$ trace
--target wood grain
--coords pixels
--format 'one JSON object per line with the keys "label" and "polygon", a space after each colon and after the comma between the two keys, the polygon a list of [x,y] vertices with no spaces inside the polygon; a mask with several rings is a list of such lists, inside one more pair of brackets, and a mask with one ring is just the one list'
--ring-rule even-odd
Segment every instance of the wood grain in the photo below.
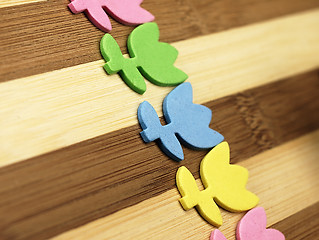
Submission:
{"label": "wood grain", "polygon": [[[101,59],[98,47],[98,43],[104,33],[100,31],[91,24],[83,14],[74,15],[67,9],[68,0],[52,0],[43,2],[38,2],[0,9],[1,19],[0,24],[0,81],[6,81],[90,62]],[[315,0],[292,1],[288,0],[261,1],[257,0],[224,1],[214,1],[204,0],[198,1],[176,0],[145,0],[142,6],[154,14],[160,29],[162,41],[174,42],[205,34],[221,31],[268,19],[319,7],[319,2]],[[122,50],[126,52],[126,40],[133,27],[124,26],[112,20],[113,29],[111,33],[120,44]]]}
{"label": "wood grain", "polygon": [[[291,239],[298,240],[312,240],[318,238],[319,234],[319,228],[318,230],[319,222],[319,202],[318,202],[296,213],[291,216],[286,218],[270,227],[280,230],[284,234],[287,240]],[[318,181],[317,179],[317,184],[319,184]]]}
{"label": "wood grain", "polygon": [[198,20],[207,32],[213,32],[220,31],[238,26],[241,26],[273,18],[298,11],[319,7],[319,4],[317,0],[307,1],[296,1],[276,0],[261,1],[249,0],[214,0],[216,1],[208,0],[200,0],[196,1],[192,0],[187,0],[189,4],[194,11]]}
{"label": "wood grain", "polygon": [[[148,89],[142,97],[127,87],[123,81],[116,75],[108,76],[102,68],[103,60],[91,63],[80,65],[43,74],[7,82],[0,84],[0,127],[2,131],[0,137],[0,165],[2,166],[51,151],[113,131],[136,124],[136,113],[138,106],[142,101],[147,100],[160,112],[163,99],[172,88],[157,87],[152,84],[147,85]],[[319,9],[300,14],[262,23],[174,43],[181,53],[175,65],[188,72],[194,91],[194,103],[203,103],[241,91],[314,69],[319,67],[319,35],[316,24],[319,20]]]}
{"label": "wood grain", "polygon": [[[259,206],[263,206],[266,210],[268,226],[275,224],[303,209],[314,204],[318,201],[319,187],[317,175],[319,168],[319,163],[317,159],[319,152],[319,131],[290,142],[241,162],[240,165],[248,168],[250,175],[247,186],[248,189],[257,194],[260,198]],[[178,201],[180,196],[176,188],[175,188],[156,197],[151,198],[136,205],[95,221],[76,229],[69,231],[59,236],[54,240],[73,239],[93,239],[177,239],[200,239],[207,240],[211,231],[214,229],[213,226],[204,221],[194,209],[187,211],[183,210]],[[222,210],[222,215],[225,223],[219,228],[229,240],[234,240],[235,230],[237,223],[244,214],[232,213]]]}
{"label": "wood grain", "polygon": [[47,0],[1,0],[0,4],[0,8],[6,7],[19,5],[31,3],[36,2],[49,1]]}
{"label": "wood grain", "polygon": [[[0,227],[3,238],[10,236],[15,239],[31,238],[36,239],[41,239],[49,237],[128,207],[160,194],[175,187],[175,172],[179,166],[186,165],[198,178],[198,167],[201,160],[207,151],[194,151],[185,149],[185,160],[179,164],[167,158],[158,148],[155,143],[144,144],[138,134],[140,130],[139,126],[135,125],[37,157],[8,166],[0,168],[0,214],[1,218]],[[318,73],[312,72],[286,80],[273,83],[204,104],[213,110],[213,118],[212,127],[222,133],[231,146],[231,162],[238,162],[248,158],[319,128],[319,103],[316,99],[319,88]],[[255,174],[260,177],[261,173]]]}

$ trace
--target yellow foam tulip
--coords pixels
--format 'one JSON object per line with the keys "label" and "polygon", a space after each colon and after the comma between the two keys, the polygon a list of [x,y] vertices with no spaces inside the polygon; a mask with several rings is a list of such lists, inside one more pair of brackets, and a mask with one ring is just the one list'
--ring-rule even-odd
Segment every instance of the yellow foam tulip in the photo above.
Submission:
{"label": "yellow foam tulip", "polygon": [[254,194],[246,189],[246,185],[248,178],[248,171],[246,168],[236,165],[230,164],[230,150],[227,142],[222,142],[210,151],[203,159],[200,166],[200,175],[205,189],[201,191],[198,188],[195,179],[188,169],[184,166],[179,168],[176,175],[176,181],[178,189],[182,197],[179,201],[184,209],[188,210],[195,207],[203,218],[213,225],[219,227],[222,223],[222,218],[218,205],[227,210],[233,212],[239,212],[246,211],[254,207],[258,204],[259,198]]}

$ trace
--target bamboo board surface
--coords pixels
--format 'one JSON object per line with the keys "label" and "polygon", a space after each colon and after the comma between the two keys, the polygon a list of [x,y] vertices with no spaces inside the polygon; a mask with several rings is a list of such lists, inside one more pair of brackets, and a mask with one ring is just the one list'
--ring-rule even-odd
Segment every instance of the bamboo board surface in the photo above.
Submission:
{"label": "bamboo board surface", "polygon": [[[103,33],[94,27],[83,14],[73,15],[67,8],[68,0],[1,1],[0,6],[0,176],[0,239],[207,239],[214,228],[202,219],[195,210],[185,212],[178,203],[179,195],[175,185],[175,174],[179,166],[187,166],[199,181],[199,163],[207,152],[184,149],[185,160],[178,163],[167,158],[154,143],[144,144],[139,135],[140,129],[136,116],[137,106],[144,100],[150,101],[161,116],[161,101],[172,88],[157,87],[147,82],[147,92],[142,96],[131,91],[118,76],[108,76],[103,70],[98,45]],[[212,127],[223,134],[231,149],[231,162],[244,166],[251,172],[247,187],[259,196],[268,216],[268,225],[277,228],[285,234],[287,239],[315,239],[319,234],[319,183],[318,179],[319,119],[319,2],[315,0],[293,1],[284,0],[270,1],[244,0],[233,1],[145,0],[142,6],[153,13],[160,28],[160,40],[172,43],[180,52],[176,65],[187,73],[194,88],[194,101],[213,109]],[[236,223],[244,215],[222,211],[224,222],[220,229],[228,239],[234,239]],[[111,33],[125,54],[127,36],[133,28],[121,25],[112,20],[113,29]]]}
{"label": "bamboo board surface", "polygon": [[[247,188],[257,194],[261,199],[259,204],[265,208],[269,213],[267,217],[269,226],[316,203],[319,192],[319,185],[316,184],[317,180],[316,173],[319,169],[319,164],[317,160],[319,153],[319,131],[316,132],[287,143],[241,162],[240,165],[246,167],[250,172],[250,181],[247,186]],[[136,238],[147,239],[145,238],[160,239],[176,239],[176,233],[182,239],[198,239],[198,230],[202,231],[201,239],[209,239],[209,235],[212,228],[209,224],[202,220],[194,209],[187,212],[180,208],[178,200],[179,196],[178,192],[175,188],[155,197],[144,201],[134,206],[130,207],[108,216],[92,222],[79,228],[61,235],[54,239],[100,239],[101,234],[106,239]],[[235,231],[234,227],[244,214],[236,214],[223,211],[223,218],[225,222],[220,229],[228,239],[233,239]],[[278,194],[279,197],[273,198],[274,193]],[[284,191],[288,194],[279,194]],[[123,231],[121,235],[116,234]],[[155,210],[154,206],[159,206]],[[152,236],[148,236],[151,231]]]}

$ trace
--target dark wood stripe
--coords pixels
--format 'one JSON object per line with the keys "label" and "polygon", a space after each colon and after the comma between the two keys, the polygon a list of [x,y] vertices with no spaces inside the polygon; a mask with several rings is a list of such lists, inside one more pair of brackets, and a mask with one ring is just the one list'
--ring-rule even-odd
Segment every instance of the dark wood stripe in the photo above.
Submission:
{"label": "dark wood stripe", "polygon": [[279,222],[270,227],[280,231],[284,234],[287,240],[313,240],[318,239],[319,233],[319,201],[317,203]]}
{"label": "dark wood stripe", "polygon": [[[51,0],[49,1],[19,5],[0,9],[1,20],[0,25],[0,82],[50,71],[85,63],[101,59],[99,48],[99,41],[104,33],[93,26],[83,14],[74,15],[67,9],[68,0]],[[319,0],[292,1],[288,0],[261,1],[257,0],[238,0],[234,2],[230,0],[218,1],[204,0],[200,1],[186,0],[145,0],[143,6],[155,15],[160,28],[161,40],[167,42],[173,42],[248,24],[317,7],[319,7]],[[113,29],[111,33],[119,43],[123,51],[126,52],[126,40],[133,27],[123,26],[112,20]]]}
{"label": "dark wood stripe", "polygon": [[303,1],[270,0],[266,1],[246,0],[219,0],[215,1],[209,0],[203,0],[197,1],[191,0],[187,0],[191,8],[195,11],[200,22],[205,28],[206,32],[212,32],[221,31],[233,27],[240,26],[281,16],[286,14],[318,7],[318,1],[314,0],[302,2]]}
{"label": "dark wood stripe", "polygon": [[[44,239],[58,234],[96,219],[102,217],[160,194],[175,187],[175,174],[178,167],[182,165],[187,166],[198,178],[199,163],[207,151],[194,151],[185,149],[185,160],[179,163],[169,159],[161,152],[155,143],[144,144],[139,136],[140,128],[137,124],[130,127],[113,132],[61,149],[8,166],[0,169],[0,239]],[[233,163],[243,160],[288,141],[318,129],[319,125],[319,102],[317,98],[319,90],[319,76],[317,71],[301,75],[206,103],[213,111],[212,127],[224,135],[231,148],[231,159]]]}

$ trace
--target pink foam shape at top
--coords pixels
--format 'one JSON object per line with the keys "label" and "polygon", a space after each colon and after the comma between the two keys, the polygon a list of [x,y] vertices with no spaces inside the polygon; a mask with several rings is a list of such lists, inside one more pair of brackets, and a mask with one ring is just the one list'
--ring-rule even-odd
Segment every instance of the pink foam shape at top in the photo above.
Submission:
{"label": "pink foam shape at top", "polygon": [[154,16],[150,13],[141,7],[140,5],[143,0],[71,0],[71,2],[68,6],[73,13],[79,13],[84,11],[87,15],[89,19],[95,26],[104,31],[107,32],[111,31],[112,28],[111,23],[107,14],[108,13],[116,20],[121,23],[127,25],[136,25],[141,24],[146,22],[150,22],[154,20]]}
{"label": "pink foam shape at top", "polygon": [[225,236],[217,229],[213,231],[212,232],[210,236],[210,240],[227,240]]}
{"label": "pink foam shape at top", "polygon": [[236,235],[236,239],[239,240],[285,240],[285,238],[283,234],[279,231],[274,229],[266,229],[266,224],[267,220],[265,211],[262,207],[258,207],[249,211],[240,221],[237,226]]}

